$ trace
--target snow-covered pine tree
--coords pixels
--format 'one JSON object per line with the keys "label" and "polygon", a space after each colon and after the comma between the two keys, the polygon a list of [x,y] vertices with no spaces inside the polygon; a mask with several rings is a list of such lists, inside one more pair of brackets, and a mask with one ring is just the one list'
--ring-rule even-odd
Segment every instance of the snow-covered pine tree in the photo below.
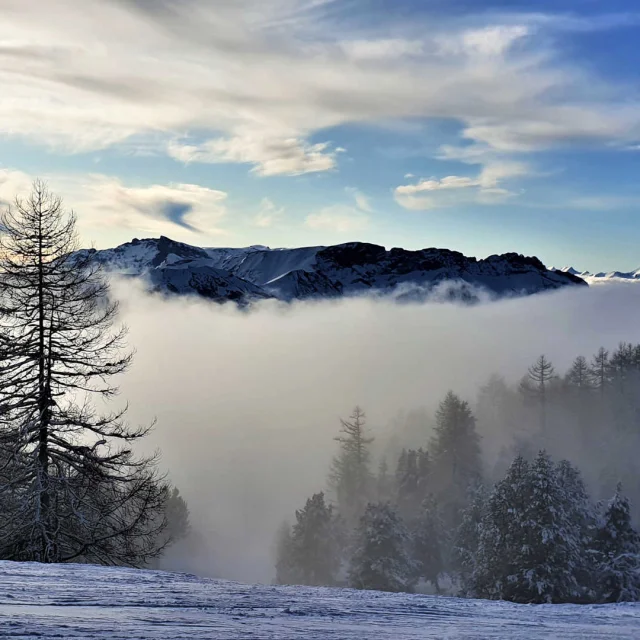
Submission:
{"label": "snow-covered pine tree", "polygon": [[575,532],[578,538],[579,552],[575,559],[575,574],[579,587],[580,601],[587,602],[592,602],[596,596],[594,581],[594,555],[592,551],[592,541],[597,525],[596,509],[589,496],[579,470],[567,460],[561,460],[557,465],[558,482],[563,491],[565,500],[564,509],[570,522],[575,526]]}
{"label": "snow-covered pine tree", "polygon": [[335,584],[341,561],[341,553],[343,541],[341,534],[341,524],[334,514],[332,505],[326,505],[323,493],[317,493],[307,500],[303,509],[296,511],[296,519],[291,532],[291,564],[293,568],[293,575],[297,576],[300,583],[314,586]]}
{"label": "snow-covered pine tree", "polygon": [[438,579],[445,568],[444,556],[448,543],[447,536],[437,500],[434,496],[428,496],[423,502],[418,515],[411,528],[411,533],[413,545],[413,556],[416,563],[417,576],[433,585],[438,594],[440,590]]}
{"label": "snow-covered pine tree", "polygon": [[621,494],[621,488],[619,484],[616,493],[609,503],[599,522],[594,542],[594,546],[598,556],[598,574],[599,598],[605,602],[640,601],[640,534],[632,527],[629,500]]}
{"label": "snow-covered pine tree", "polygon": [[370,468],[370,446],[375,438],[367,436],[366,421],[366,416],[360,407],[356,407],[348,420],[341,420],[340,435],[334,438],[340,445],[340,453],[333,459],[329,479],[329,484],[335,496],[340,514],[350,526],[354,525],[361,516],[366,505],[370,500],[375,491],[374,478]]}
{"label": "snow-covered pine tree", "polygon": [[571,520],[572,513],[567,510],[568,496],[561,485],[557,469],[547,454],[542,450],[530,466],[521,458],[516,459],[504,480],[499,483],[489,499],[486,518],[482,526],[476,570],[472,579],[474,590],[480,596],[526,603],[569,602],[580,600],[583,595],[578,582],[583,548],[580,525]]}
{"label": "snow-covered pine tree", "polygon": [[480,484],[472,489],[468,507],[464,511],[461,524],[456,532],[452,552],[452,566],[455,572],[459,575],[463,593],[466,593],[469,588],[469,580],[474,571],[483,524],[485,520],[488,495],[485,487]]}
{"label": "snow-covered pine tree", "polygon": [[161,533],[165,525],[162,514],[167,493],[166,484],[157,476],[155,458],[135,458],[132,445],[149,433],[149,427],[131,428],[123,420],[124,411],[100,416],[90,402],[92,396],[108,399],[118,391],[108,380],[128,368],[132,356],[122,351],[126,330],[111,331],[118,307],[108,296],[109,288],[91,252],[76,252],[75,216],[65,212],[61,200],[49,192],[44,182],[35,182],[30,196],[7,209],[1,216],[0,266],[0,457],[11,462],[11,466],[0,469],[0,496],[11,496],[10,507],[0,521],[0,558],[49,562],[83,561],[107,564],[143,565],[161,551]]}
{"label": "snow-covered pine tree", "polygon": [[496,484],[487,500],[481,525],[478,529],[479,537],[473,570],[469,576],[465,590],[474,597],[493,599],[507,599],[506,590],[512,577],[516,574],[519,564],[519,553],[525,539],[524,527],[529,475],[529,463],[521,456],[517,456],[508,468],[504,478]]}
{"label": "snow-covered pine tree", "polygon": [[406,527],[402,520],[389,504],[368,504],[355,534],[355,544],[349,567],[348,578],[349,585],[353,588],[396,592],[414,590],[416,567],[410,555],[410,538]]}
{"label": "snow-covered pine tree", "polygon": [[435,435],[430,444],[432,490],[440,504],[445,525],[449,531],[458,527],[467,504],[469,488],[476,485],[482,478],[482,466],[479,439],[475,426],[475,419],[468,404],[450,391],[440,405],[436,415]]}
{"label": "snow-covered pine tree", "polygon": [[[571,602],[582,597],[578,582],[578,573],[582,565],[582,556],[584,552],[582,522],[577,519],[578,511],[573,509],[572,500],[576,495],[576,481],[572,481],[569,486],[563,486],[556,467],[547,452],[541,451],[531,465],[531,475],[525,524],[529,534],[526,538],[526,548],[521,555],[520,580],[513,593],[523,602]],[[562,479],[570,478],[565,472]]]}

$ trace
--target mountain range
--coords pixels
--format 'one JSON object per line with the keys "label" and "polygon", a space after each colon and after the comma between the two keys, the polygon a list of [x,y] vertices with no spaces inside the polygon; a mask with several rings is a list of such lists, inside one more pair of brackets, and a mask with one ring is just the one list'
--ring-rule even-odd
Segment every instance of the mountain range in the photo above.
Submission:
{"label": "mountain range", "polygon": [[422,300],[432,297],[476,301],[482,292],[493,297],[527,295],[568,286],[586,286],[585,281],[572,272],[547,269],[538,258],[511,253],[478,259],[450,250],[432,248],[412,251],[396,248],[388,250],[381,246],[359,242],[336,245],[283,249],[254,246],[243,248],[204,248],[177,242],[163,236],[156,239],[136,239],[112,249],[83,249],[80,253],[91,253],[111,273],[144,279],[151,291],[169,294],[195,294],[218,302],[233,301],[244,305],[256,300],[275,299],[286,301],[372,294],[402,300]]}
{"label": "mountain range", "polygon": [[572,267],[564,267],[559,271],[579,277],[589,283],[599,283],[609,281],[633,281],[640,282],[640,268],[634,271],[628,272],[623,272],[617,271],[592,273],[588,271],[580,271]]}

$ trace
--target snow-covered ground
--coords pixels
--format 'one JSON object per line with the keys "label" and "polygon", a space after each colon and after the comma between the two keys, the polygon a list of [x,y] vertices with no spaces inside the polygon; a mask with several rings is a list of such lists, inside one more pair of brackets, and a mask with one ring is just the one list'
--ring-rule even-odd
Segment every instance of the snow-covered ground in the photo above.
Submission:
{"label": "snow-covered ground", "polygon": [[254,586],[199,578],[189,575],[76,565],[48,566],[0,562],[0,638],[99,638],[136,640],[144,638],[229,640],[234,638],[275,639],[369,640],[518,638],[523,639],[639,639],[640,635],[640,604],[593,606],[562,605],[527,606],[451,598],[318,588]]}

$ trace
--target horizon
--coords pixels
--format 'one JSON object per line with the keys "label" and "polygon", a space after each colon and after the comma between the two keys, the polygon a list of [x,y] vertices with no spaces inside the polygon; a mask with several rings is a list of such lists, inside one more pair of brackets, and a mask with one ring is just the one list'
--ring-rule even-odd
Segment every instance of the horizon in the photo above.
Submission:
{"label": "horizon", "polygon": [[210,3],[205,1],[71,0],[47,14],[36,0],[2,0],[0,74],[7,98],[0,109],[0,204],[27,192],[32,178],[43,177],[77,214],[83,244],[106,248],[135,236],[163,234],[197,246],[307,246],[341,244],[353,236],[364,242],[410,249],[439,245],[474,257],[513,252],[537,257],[546,264],[569,265],[593,272],[635,270],[639,264],[635,239],[640,231],[638,171],[640,155],[640,51],[635,47],[640,27],[640,12],[630,0],[613,0],[604,8],[593,2],[518,0],[451,1],[281,0],[267,4],[256,0]]}

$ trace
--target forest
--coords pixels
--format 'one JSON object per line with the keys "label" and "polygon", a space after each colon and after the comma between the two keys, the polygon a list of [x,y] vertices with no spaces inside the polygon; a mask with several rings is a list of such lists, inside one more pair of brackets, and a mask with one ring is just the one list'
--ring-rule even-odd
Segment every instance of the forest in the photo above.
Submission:
{"label": "forest", "polygon": [[[282,584],[335,585],[390,591],[431,590],[435,592],[527,603],[598,603],[640,600],[640,536],[632,523],[637,520],[640,488],[636,459],[640,443],[640,345],[622,343],[612,354],[602,348],[590,359],[580,355],[562,375],[544,354],[533,363],[519,383],[511,386],[496,374],[480,389],[473,409],[452,391],[442,400],[432,420],[421,411],[404,418],[409,428],[397,431],[382,450],[387,452],[376,465],[364,411],[358,407],[342,422],[336,440],[338,451],[327,474],[326,490],[314,494],[277,533],[276,558],[277,581]],[[409,432],[413,441],[424,438],[423,446],[398,448]]]}

